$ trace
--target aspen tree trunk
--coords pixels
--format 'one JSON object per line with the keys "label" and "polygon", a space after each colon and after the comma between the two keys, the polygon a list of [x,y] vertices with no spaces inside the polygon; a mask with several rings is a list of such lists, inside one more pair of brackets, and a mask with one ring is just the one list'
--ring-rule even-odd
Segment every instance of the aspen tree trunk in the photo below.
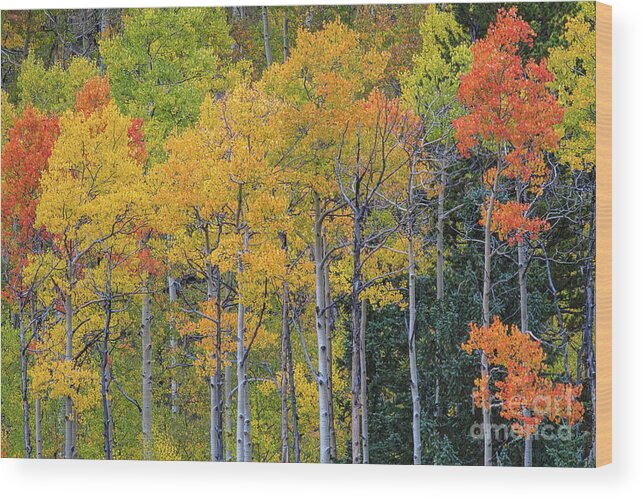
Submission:
{"label": "aspen tree trunk", "polygon": [[113,447],[112,436],[112,429],[111,414],[108,397],[109,384],[110,380],[109,361],[109,344],[108,344],[111,319],[111,302],[108,298],[105,308],[106,315],[102,341],[102,345],[100,349],[101,357],[101,402],[103,414],[103,432],[105,459],[112,460],[112,451]]}
{"label": "aspen tree trunk", "polygon": [[227,462],[232,461],[232,444],[233,440],[231,408],[232,401],[231,386],[232,369],[230,365],[226,364],[224,371],[225,406],[225,422],[226,444],[226,453],[225,458]]}
{"label": "aspen tree trunk", "polygon": [[[34,414],[35,424],[36,459],[42,458],[42,416],[41,401],[38,396],[35,400]],[[32,300],[32,316],[34,331],[34,336],[36,340],[40,340],[40,335],[41,319],[36,320],[37,310],[36,312],[37,304],[37,298],[35,295]]]}
{"label": "aspen tree trunk", "polygon": [[315,221],[314,226],[314,248],[316,291],[316,330],[318,349],[318,378],[319,404],[320,461],[320,463],[330,463],[330,437],[329,418],[327,344],[324,309],[325,308],[323,248],[322,229],[322,216],[319,196],[314,192]]}
{"label": "aspen tree trunk", "polygon": [[142,422],[143,446],[143,459],[148,460],[153,459],[152,424],[152,355],[151,332],[151,299],[149,289],[149,277],[145,287],[145,293],[143,298],[141,324],[142,354]]}
{"label": "aspen tree trunk", "polygon": [[421,464],[421,441],[420,424],[421,412],[419,392],[416,352],[415,324],[416,320],[416,287],[415,258],[412,233],[410,231],[408,242],[408,249],[409,271],[408,279],[409,311],[408,336],[409,359],[411,388],[412,408],[413,459],[414,464]]}
{"label": "aspen tree trunk", "polygon": [[365,343],[367,312],[367,303],[366,299],[362,299],[361,304],[360,335],[360,387],[361,409],[362,446],[362,461],[365,465],[369,463],[369,445],[368,422],[367,390],[366,369],[366,347]]}
{"label": "aspen tree trunk", "polygon": [[444,296],[444,217],[445,192],[447,178],[446,177],[446,170],[442,164],[441,169],[441,188],[438,197],[437,231],[436,250],[436,276],[437,298],[439,300],[443,300]]}
{"label": "aspen tree trunk", "polygon": [[[225,426],[225,441],[226,445],[225,460],[229,462],[232,461],[232,450],[234,442],[232,424],[232,391],[231,382],[232,378],[231,355],[232,354],[228,353],[226,355],[228,362],[225,363],[224,372],[224,390],[225,408],[224,412]],[[231,290],[231,272],[226,272],[226,296],[225,301],[226,309],[228,309]]]}
{"label": "aspen tree trunk", "polygon": [[[282,308],[282,319],[281,356],[280,396],[281,410],[281,461],[285,463],[289,462],[289,446],[288,423],[288,382],[287,378],[288,362],[289,319],[288,309],[289,297],[288,283],[285,279],[283,283]],[[283,236],[284,244],[285,247],[285,236]]]}
{"label": "aspen tree trunk", "polygon": [[[361,392],[360,340],[361,324],[360,295],[361,282],[360,275],[361,249],[361,229],[359,217],[356,211],[353,222],[353,241],[352,256],[353,262],[351,300],[352,324],[352,335],[351,352],[352,356],[351,383],[351,393],[352,397],[351,406],[351,427],[352,449],[352,460],[353,464],[357,464],[361,461],[360,451],[361,423],[361,411],[362,407]],[[359,210],[358,206],[355,211]]]}
{"label": "aspen tree trunk", "polygon": [[[240,284],[238,284],[239,294],[239,320],[240,338],[243,348],[243,355],[241,364],[242,370],[242,399],[243,409],[242,414],[244,418],[243,421],[243,457],[245,462],[252,462],[251,421],[249,391],[247,353],[245,347],[245,307],[243,303],[243,295],[241,291]],[[249,242],[249,235],[248,228],[244,227],[244,244],[243,253],[248,252]],[[239,258],[239,276],[241,276],[245,270],[240,253]]]}
{"label": "aspen tree trunk", "polygon": [[[65,459],[72,459],[75,454],[75,444],[73,403],[71,397],[67,396],[65,400],[65,442],[64,455]],[[73,359],[73,305],[72,301],[71,290],[66,293],[64,306],[65,310],[66,343],[65,354],[65,361],[71,363]],[[70,277],[69,281],[71,284],[72,280]]]}
{"label": "aspen tree trunk", "polygon": [[[526,248],[524,242],[519,241],[517,245],[518,259],[518,275],[519,281],[520,303],[521,330],[523,334],[527,334],[528,330],[528,300],[526,276],[527,262]],[[524,456],[523,467],[532,467],[533,436],[525,438]],[[519,186],[517,186],[517,202],[521,203],[521,196]],[[529,416],[529,410],[525,409],[526,416]]]}
{"label": "aspen tree trunk", "polygon": [[[527,334],[528,330],[527,288],[526,277],[526,249],[523,242],[519,242],[518,245],[519,280],[520,296],[521,329],[523,334]],[[533,437],[530,436],[525,439],[524,458],[524,467],[532,467],[532,457]],[[527,410],[527,415],[529,415],[529,411]]]}
{"label": "aspen tree trunk", "polygon": [[293,437],[293,450],[296,464],[301,461],[300,448],[300,442],[298,423],[298,416],[296,398],[296,389],[295,384],[292,351],[292,347],[290,339],[290,330],[288,327],[287,350],[288,372],[290,391],[291,416]]}
{"label": "aspen tree trunk", "polygon": [[[581,266],[581,274],[585,281],[585,321],[582,338],[581,353],[578,357],[578,363],[584,362],[585,374],[589,382],[592,409],[592,427],[596,429],[596,362],[593,337],[594,333],[595,307],[596,307],[594,291],[594,272],[596,229],[596,201],[595,182],[593,188],[590,210],[591,214],[588,238],[589,246],[584,259],[588,262]],[[589,457],[590,461],[595,460],[596,456],[596,432],[592,431],[592,449]],[[577,382],[580,383],[581,378],[580,365],[577,366]]]}
{"label": "aspen tree trunk", "polygon": [[25,457],[30,459],[32,453],[29,414],[28,382],[27,371],[27,355],[26,332],[26,328],[24,324],[24,318],[23,307],[21,303],[20,307],[19,318],[19,334],[20,352],[21,374],[21,392],[23,412],[23,430]]}
{"label": "aspen tree trunk", "polygon": [[244,431],[244,458],[245,462],[252,462],[252,451],[251,428],[251,414],[250,410],[249,387],[247,371],[247,362],[244,362],[244,383],[245,387],[244,392],[244,417],[245,415],[243,433]]}
{"label": "aspen tree trunk", "polygon": [[269,67],[272,63],[272,55],[270,43],[270,37],[269,28],[267,7],[263,6],[262,9],[263,31],[263,34],[265,50],[267,66]]}
{"label": "aspen tree trunk", "polygon": [[[487,214],[484,229],[484,265],[483,288],[482,304],[483,316],[483,325],[488,328],[491,322],[490,311],[491,271],[491,218],[494,205],[496,190],[498,179],[498,169],[495,176],[494,183],[487,208]],[[484,454],[484,466],[492,466],[492,441],[491,418],[491,407],[483,402],[482,406],[483,420]],[[489,372],[489,366],[486,356],[483,352],[481,355],[481,375],[483,379],[487,379]]]}
{"label": "aspen tree trunk", "polygon": [[288,23],[287,10],[284,10],[283,23],[283,58],[285,64],[289,56],[288,32]]}
{"label": "aspen tree trunk", "polygon": [[[336,439],[333,400],[333,376],[332,330],[331,309],[332,305],[329,270],[329,261],[324,266],[324,283],[325,311],[324,315],[326,336],[327,352],[328,378],[328,392],[329,426],[330,452],[330,458],[332,462],[336,459]],[[326,253],[326,242],[324,239],[324,253]]]}
{"label": "aspen tree trunk", "polygon": [[216,330],[216,369],[214,383],[215,381],[215,393],[216,403],[214,411],[214,416],[216,428],[216,450],[215,461],[223,461],[223,416],[222,411],[223,407],[222,386],[222,351],[221,347],[222,339],[222,331],[221,322],[222,318],[221,291],[222,286],[220,269],[217,266],[216,273],[216,315],[217,319]]}
{"label": "aspen tree trunk", "polygon": [[[244,369],[245,346],[244,331],[244,308],[241,291],[238,282],[238,286],[237,341],[237,414],[236,437],[236,461],[241,462],[245,461],[244,451],[245,452],[244,430],[245,416],[245,393],[246,383]],[[241,257],[241,252],[238,253],[238,268],[239,276],[243,269]]]}
{"label": "aspen tree trunk", "polygon": [[171,408],[171,414],[175,415],[178,411],[176,404],[177,394],[178,389],[175,377],[175,373],[176,359],[175,355],[176,347],[176,334],[175,325],[176,327],[172,306],[177,298],[177,294],[176,281],[168,274],[168,291],[169,297],[171,325],[170,332],[170,356],[171,376],[170,382],[171,392],[170,400]]}
{"label": "aspen tree trunk", "polygon": [[42,413],[41,402],[40,398],[35,398],[35,425],[36,453],[36,458],[41,460],[42,456]]}
{"label": "aspen tree trunk", "polygon": [[210,445],[211,461],[220,461],[221,445],[220,408],[220,396],[219,392],[220,384],[220,321],[221,317],[220,308],[220,277],[216,271],[217,277],[215,280],[215,272],[209,258],[212,250],[210,242],[209,232],[207,226],[204,229],[205,243],[204,254],[206,261],[207,301],[216,300],[217,322],[213,336],[213,343],[215,346],[215,352],[210,352],[210,360],[215,363],[215,373],[210,375],[208,380],[210,399]]}

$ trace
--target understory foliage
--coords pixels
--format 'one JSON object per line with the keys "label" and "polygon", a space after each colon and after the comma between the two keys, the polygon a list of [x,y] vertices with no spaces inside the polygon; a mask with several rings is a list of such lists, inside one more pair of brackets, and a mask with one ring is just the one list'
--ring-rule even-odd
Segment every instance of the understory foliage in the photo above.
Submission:
{"label": "understory foliage", "polygon": [[[592,466],[595,459],[595,45],[595,13],[590,3],[547,4],[543,6],[475,4],[68,10],[2,12],[2,455],[8,457],[480,465]],[[477,428],[489,415],[494,442],[483,441]]]}

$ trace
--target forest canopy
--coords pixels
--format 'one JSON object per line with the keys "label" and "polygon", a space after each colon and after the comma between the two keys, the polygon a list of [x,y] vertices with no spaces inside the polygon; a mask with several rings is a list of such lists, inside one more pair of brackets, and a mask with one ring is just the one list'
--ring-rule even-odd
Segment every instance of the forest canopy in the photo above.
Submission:
{"label": "forest canopy", "polygon": [[595,379],[596,102],[595,12],[593,3],[563,3],[313,6],[2,11],[2,457],[585,467],[595,465],[596,384]]}

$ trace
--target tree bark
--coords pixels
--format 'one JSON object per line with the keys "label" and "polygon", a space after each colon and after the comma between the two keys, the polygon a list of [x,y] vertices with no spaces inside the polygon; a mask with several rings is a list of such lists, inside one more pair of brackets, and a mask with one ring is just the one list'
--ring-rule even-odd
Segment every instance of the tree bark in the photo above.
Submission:
{"label": "tree bark", "polygon": [[[491,322],[490,311],[491,269],[491,220],[499,174],[497,169],[487,208],[487,214],[484,229],[484,265],[483,288],[482,304],[483,318],[483,325],[488,328]],[[483,401],[482,407],[483,419],[484,455],[484,466],[492,466],[492,445],[491,414],[490,401]],[[488,379],[489,371],[489,366],[486,356],[483,352],[481,355],[481,373],[482,379]]]}
{"label": "tree bark", "polygon": [[[241,462],[245,461],[245,446],[244,435],[245,413],[245,392],[246,382],[244,368],[245,363],[244,359],[245,355],[244,322],[244,307],[241,292],[237,283],[238,289],[237,297],[238,301],[237,324],[237,411],[236,444],[236,458],[237,462]],[[240,274],[243,269],[241,258],[241,253],[238,254],[238,270]]]}
{"label": "tree bark", "polygon": [[[361,218],[359,214],[359,206],[355,204],[353,219],[352,277],[351,292],[352,331],[351,354],[352,358],[351,381],[351,427],[352,449],[352,464],[358,464],[361,460],[360,452],[361,424],[361,368],[360,364],[361,324],[360,296],[361,286],[361,275],[360,271],[362,242],[361,225]],[[357,185],[355,199],[357,203],[359,189]]]}
{"label": "tree bark", "polygon": [[285,64],[289,56],[288,32],[288,23],[287,10],[284,10],[283,23],[283,58]]}
{"label": "tree bark", "polygon": [[[324,266],[324,294],[325,298],[324,317],[324,325],[326,333],[327,355],[328,377],[328,402],[329,424],[330,456],[331,461],[336,461],[336,437],[333,402],[334,398],[333,393],[333,360],[332,337],[332,319],[331,317],[332,307],[329,268],[329,261]],[[324,237],[324,255],[326,252],[326,241]]]}
{"label": "tree bark", "polygon": [[296,389],[295,384],[292,351],[292,347],[290,339],[290,330],[288,327],[287,349],[288,375],[290,390],[290,397],[291,415],[293,439],[293,449],[295,461],[298,464],[301,460],[299,430],[298,423],[298,416],[296,398]]}
{"label": "tree bark", "polygon": [[421,464],[421,441],[420,424],[421,412],[418,379],[416,352],[415,324],[416,320],[416,286],[415,259],[412,229],[409,231],[408,250],[409,272],[408,280],[409,312],[408,335],[409,360],[410,372],[412,407],[413,460],[413,464]]}
{"label": "tree bark", "polygon": [[27,355],[27,351],[28,347],[26,343],[26,328],[24,324],[24,319],[23,306],[21,303],[19,315],[19,336],[20,352],[21,374],[21,393],[23,412],[23,431],[25,458],[30,458],[32,452],[30,426],[29,407],[27,366],[28,362]]}
{"label": "tree bark", "polygon": [[111,411],[108,398],[109,392],[109,384],[111,380],[109,362],[109,335],[111,324],[111,301],[108,297],[105,307],[105,324],[103,333],[102,344],[100,349],[101,359],[101,402],[103,414],[103,432],[105,459],[111,461],[113,451]]}
{"label": "tree bark", "polygon": [[360,392],[361,414],[362,451],[362,460],[363,464],[369,464],[369,444],[368,421],[367,390],[366,367],[366,344],[365,340],[366,332],[367,308],[367,300],[362,298],[361,303],[360,332]]}
{"label": "tree bark", "polygon": [[319,196],[314,192],[315,221],[314,226],[314,248],[316,291],[316,330],[318,349],[318,375],[319,411],[320,455],[320,463],[330,463],[330,440],[329,417],[328,387],[327,342],[326,335],[324,307],[325,309],[323,248],[322,229],[322,216]]}
{"label": "tree bark", "polygon": [[42,458],[42,416],[41,399],[36,397],[35,402],[35,422],[36,456],[37,460]]}
{"label": "tree bark", "polygon": [[145,288],[145,293],[143,298],[141,324],[142,354],[142,423],[143,445],[143,459],[148,460],[153,459],[152,423],[152,354],[151,331],[151,298],[149,288],[149,278]]}
{"label": "tree bark", "polygon": [[447,177],[446,176],[446,169],[441,165],[441,188],[438,195],[437,231],[436,250],[436,276],[437,298],[439,300],[443,300],[444,296],[444,217],[445,193]]}
{"label": "tree bark", "polygon": [[[65,459],[72,459],[75,454],[75,442],[73,401],[68,395],[65,400],[65,442],[64,455]],[[65,361],[69,363],[73,362],[73,307],[71,290],[66,293],[64,306],[65,310],[66,343],[65,354]]]}
{"label": "tree bark", "polygon": [[[289,316],[288,310],[289,296],[288,284],[285,279],[283,283],[282,306],[282,320],[281,357],[280,392],[281,414],[281,461],[285,463],[289,462],[289,445],[288,422],[288,381],[287,377],[288,365]],[[285,247],[285,235],[283,238]]]}
{"label": "tree bark", "polygon": [[272,55],[270,43],[270,37],[269,28],[267,7],[263,6],[262,9],[263,31],[264,45],[265,47],[266,61],[268,68],[272,63]]}

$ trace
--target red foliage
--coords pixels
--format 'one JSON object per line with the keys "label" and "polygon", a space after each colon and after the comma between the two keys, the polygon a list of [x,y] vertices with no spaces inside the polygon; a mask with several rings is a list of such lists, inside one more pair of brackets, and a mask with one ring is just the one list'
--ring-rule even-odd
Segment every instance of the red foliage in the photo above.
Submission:
{"label": "red foliage", "polygon": [[143,126],[144,122],[142,118],[133,118],[132,123],[128,131],[130,154],[131,157],[141,164],[145,163],[147,159],[147,153],[144,140]]}
{"label": "red foliage", "polygon": [[9,300],[18,298],[13,293],[21,294],[22,287],[22,269],[28,262],[30,253],[37,247],[39,240],[49,237],[42,228],[35,228],[36,210],[39,198],[41,176],[46,167],[59,131],[57,117],[39,113],[29,105],[7,133],[7,141],[3,147],[2,176],[2,249],[10,263],[8,275],[11,292],[2,293]]}
{"label": "red foliage", "polygon": [[520,50],[521,44],[532,46],[536,34],[527,23],[518,16],[516,7],[506,10],[502,8],[498,11],[495,24],[490,26],[486,37],[473,43],[473,63],[470,71],[462,76],[458,99],[466,108],[469,113],[453,121],[460,151],[463,156],[468,157],[472,149],[484,142],[493,152],[508,150],[505,156],[506,164],[503,173],[507,178],[518,178],[523,181],[539,185],[548,174],[543,158],[543,152],[557,148],[559,137],[553,126],[562,122],[563,110],[558,104],[556,98],[547,88],[547,83],[553,80],[554,76],[547,68],[547,61],[543,59],[539,63],[529,60],[524,65]]}
{"label": "red foliage", "polygon": [[83,114],[87,118],[93,113],[101,110],[106,107],[110,100],[110,85],[107,77],[102,77],[96,76],[88,81],[77,93],[76,98],[75,111]]}
{"label": "red foliage", "polygon": [[[541,422],[546,419],[559,424],[563,418],[571,425],[582,419],[583,408],[579,399],[582,389],[582,385],[555,383],[541,374],[544,369],[545,354],[541,347],[540,342],[532,338],[529,333],[522,333],[515,325],[505,326],[498,317],[494,317],[493,323],[488,328],[470,323],[469,340],[461,347],[468,353],[478,350],[484,353],[491,367],[500,368],[505,374],[503,379],[495,380],[494,384],[495,388],[494,396],[501,404],[500,415],[505,419],[514,421],[513,428],[516,433],[526,438],[536,432]],[[489,376],[475,380],[474,396],[477,406],[488,405],[491,393],[490,380]]]}
{"label": "red foliage", "polygon": [[[547,231],[550,227],[549,222],[537,217],[531,218],[527,216],[529,205],[528,203],[519,203],[515,201],[510,201],[505,203],[496,203],[493,209],[490,226],[491,231],[497,233],[500,239],[508,241],[509,245],[513,246],[517,243],[522,243],[527,235],[531,240],[535,240],[541,232]],[[480,225],[484,225],[487,214],[486,204],[481,207],[481,214]]]}

